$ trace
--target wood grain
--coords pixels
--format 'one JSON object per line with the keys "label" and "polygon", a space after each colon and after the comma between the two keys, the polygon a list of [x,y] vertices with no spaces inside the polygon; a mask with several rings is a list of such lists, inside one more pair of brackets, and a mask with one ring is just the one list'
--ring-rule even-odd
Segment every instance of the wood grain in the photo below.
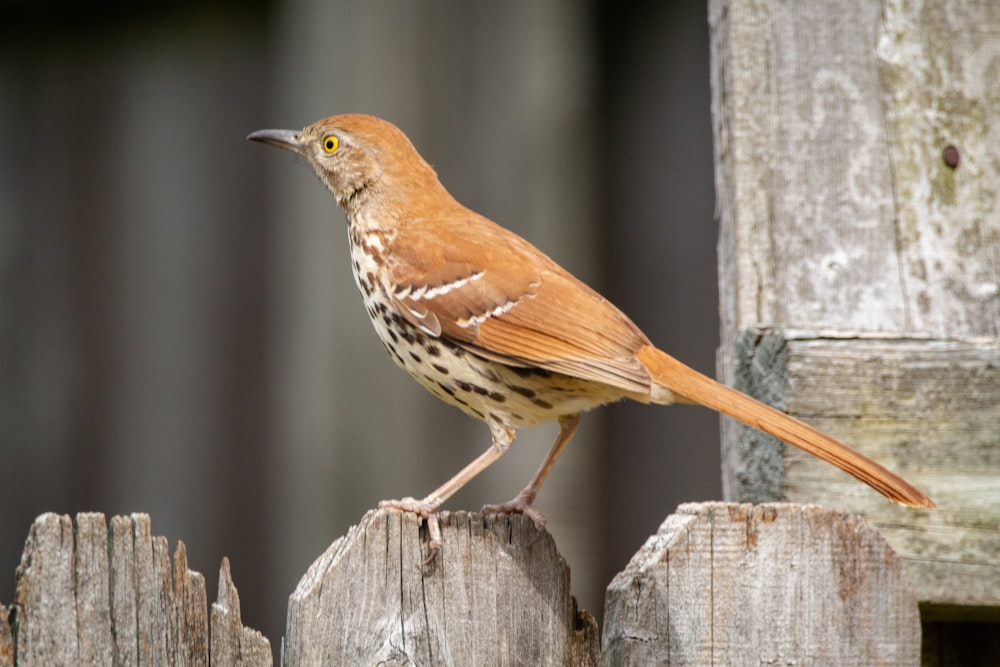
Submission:
{"label": "wood grain", "polygon": [[[43,513],[32,525],[17,574],[15,600],[10,609],[0,607],[0,665],[12,665],[15,647],[18,665],[134,664],[177,665],[269,665],[273,663],[267,639],[241,626],[238,599],[225,562],[220,577],[220,602],[213,606],[213,655],[209,654],[208,612],[204,576],[188,569],[185,546],[179,542],[171,562],[166,538],[151,535],[148,515],[114,516],[109,523],[102,514],[86,513],[73,517]],[[16,616],[16,623],[8,624],[10,614]]]}
{"label": "wood grain", "polygon": [[[1000,20],[992,2],[972,0],[926,9],[897,0],[881,3],[847,0],[822,3],[801,3],[782,0],[714,0],[708,4],[712,44],[713,115],[720,222],[720,294],[725,331],[780,327],[857,332],[919,333],[941,337],[1000,336],[1000,167],[1000,97],[994,84],[1000,48]],[[953,144],[964,158],[954,170],[945,165],[941,153]]]}
{"label": "wood grain", "polygon": [[940,506],[940,511],[910,511],[880,502],[874,495],[860,492],[845,477],[821,470],[795,452],[786,451],[786,497],[796,502],[818,502],[859,512],[869,517],[904,560],[907,573],[925,609],[946,608],[957,605],[994,607],[993,618],[1000,618],[1000,566],[1000,354],[1000,341],[968,342],[930,340],[814,340],[788,340],[788,410],[849,441],[864,445],[866,451],[931,491]]}
{"label": "wood grain", "polygon": [[312,564],[290,598],[283,665],[344,664],[438,664],[447,665],[598,664],[598,631],[591,614],[577,610],[569,588],[569,570],[547,532],[537,532],[530,520],[520,515],[483,517],[462,512],[450,514],[442,522],[443,548],[431,569],[419,565],[427,556],[419,520],[415,515],[383,510],[370,512]]}
{"label": "wood grain", "polygon": [[[846,0],[802,4],[783,0],[713,0],[709,3],[717,193],[719,198],[722,342],[718,362],[721,379],[831,434],[909,479],[939,503],[939,511],[905,510],[887,504],[833,470],[824,470],[769,438],[724,421],[723,428],[724,497],[742,501],[790,500],[844,507],[870,517],[901,556],[927,617],[998,618],[1000,589],[1000,343],[1000,98],[993,82],[1000,68],[1000,17],[993,2],[970,0],[942,5]],[[942,157],[949,146],[958,152],[958,166],[949,166]]]}
{"label": "wood grain", "polygon": [[[282,665],[396,664],[464,665],[779,664],[915,665],[921,650],[919,614],[901,562],[880,533],[859,515],[816,507],[774,503],[754,506],[713,502],[682,505],[645,544],[607,589],[603,651],[594,617],[578,609],[570,592],[569,570],[550,537],[522,515],[485,517],[460,512],[442,517],[443,548],[435,561],[427,562],[425,527],[415,515],[374,509],[312,564],[289,600],[287,634],[282,646]],[[226,558],[220,570],[218,599],[207,616],[204,577],[187,569],[185,548],[179,544],[171,566],[161,538],[151,538],[147,516],[114,517],[109,528],[102,515],[56,516],[40,516],[29,534],[11,613],[0,606],[0,665],[69,664],[121,664],[267,666],[273,662],[269,642],[241,624],[239,599]],[[934,648],[956,647],[956,635],[936,628]]]}
{"label": "wood grain", "polygon": [[228,558],[224,558],[220,570],[217,601],[211,606],[211,663],[222,667],[255,666],[265,667],[272,665],[272,654],[269,641],[259,632],[242,625],[238,592],[232,580]]}
{"label": "wood grain", "polygon": [[604,665],[703,665],[802,664],[873,665],[918,665],[920,660],[920,622],[916,599],[906,582],[901,562],[878,532],[860,517],[822,508],[774,503],[756,506],[721,503],[694,503],[680,506],[660,527],[609,586],[605,608]]}

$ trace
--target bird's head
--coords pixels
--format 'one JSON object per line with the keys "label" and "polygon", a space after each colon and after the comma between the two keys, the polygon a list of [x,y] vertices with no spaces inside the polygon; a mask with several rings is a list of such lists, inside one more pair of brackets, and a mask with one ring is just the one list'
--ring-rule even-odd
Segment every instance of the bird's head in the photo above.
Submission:
{"label": "bird's head", "polygon": [[419,193],[426,195],[428,189],[436,191],[442,188],[432,167],[423,160],[405,134],[394,125],[377,117],[361,114],[346,114],[328,117],[300,130],[260,130],[252,133],[246,138],[290,150],[305,157],[348,214],[371,199],[383,201],[398,196],[414,198]]}

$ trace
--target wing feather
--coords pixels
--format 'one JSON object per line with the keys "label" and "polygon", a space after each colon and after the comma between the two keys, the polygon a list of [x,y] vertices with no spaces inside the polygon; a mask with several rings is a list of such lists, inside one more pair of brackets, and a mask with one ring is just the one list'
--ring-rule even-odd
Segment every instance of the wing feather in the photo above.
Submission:
{"label": "wing feather", "polygon": [[[404,317],[430,335],[447,337],[471,352],[488,359],[516,366],[533,366],[587,380],[608,384],[632,392],[649,392],[651,383],[647,369],[636,359],[636,352],[650,342],[634,323],[610,303],[520,237],[481,217],[485,225],[475,225],[476,239],[451,234],[446,245],[432,235],[428,226],[414,225],[397,235],[388,248],[393,278],[398,286],[392,295]],[[465,216],[476,214],[464,210]]]}

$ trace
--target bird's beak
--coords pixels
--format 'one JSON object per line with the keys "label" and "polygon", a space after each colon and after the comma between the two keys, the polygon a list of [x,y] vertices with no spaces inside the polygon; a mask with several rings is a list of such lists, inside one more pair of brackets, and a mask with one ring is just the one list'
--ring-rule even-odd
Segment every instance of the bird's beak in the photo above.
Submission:
{"label": "bird's beak", "polygon": [[261,142],[292,151],[300,154],[303,146],[298,142],[299,132],[291,130],[284,130],[266,129],[253,132],[247,136],[248,140]]}

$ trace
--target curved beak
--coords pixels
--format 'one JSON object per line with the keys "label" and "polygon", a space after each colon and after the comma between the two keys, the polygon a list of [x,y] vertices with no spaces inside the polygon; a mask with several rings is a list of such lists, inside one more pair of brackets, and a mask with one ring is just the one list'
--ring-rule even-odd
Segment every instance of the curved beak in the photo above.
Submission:
{"label": "curved beak", "polygon": [[247,136],[248,140],[269,144],[277,147],[286,149],[297,153],[301,153],[302,145],[298,142],[299,131],[287,130],[264,129],[253,132]]}

